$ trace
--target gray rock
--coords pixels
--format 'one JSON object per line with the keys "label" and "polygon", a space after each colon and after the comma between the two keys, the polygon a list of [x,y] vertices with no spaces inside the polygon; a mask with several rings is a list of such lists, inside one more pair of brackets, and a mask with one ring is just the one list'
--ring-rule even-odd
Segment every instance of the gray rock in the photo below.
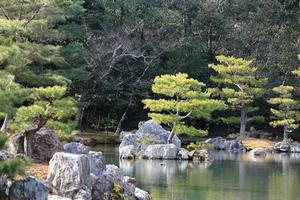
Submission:
{"label": "gray rock", "polygon": [[102,173],[106,168],[106,166],[103,154],[102,153],[102,152],[89,151],[88,158],[89,158],[90,172],[97,176],[101,175]]}
{"label": "gray rock", "polygon": [[136,187],[135,190],[135,196],[137,200],[151,200],[151,197],[149,193]]}
{"label": "gray rock", "polygon": [[268,154],[274,153],[274,148],[268,147],[266,148],[255,148],[253,149],[249,152],[251,156],[256,157],[264,157]]}
{"label": "gray rock", "polygon": [[79,154],[88,154],[89,150],[89,148],[83,144],[82,143],[72,142],[71,143],[65,144],[63,148],[66,153]]}
{"label": "gray rock", "polygon": [[11,154],[25,153],[24,152],[24,135],[22,134],[15,134],[11,135],[7,141],[8,148],[8,152]]}
{"label": "gray rock", "polygon": [[119,147],[119,149],[123,148],[129,145],[133,145],[136,149],[138,146],[137,139],[138,139],[137,135],[133,134],[129,134],[124,136],[122,141]]}
{"label": "gray rock", "polygon": [[275,150],[279,152],[283,152],[296,153],[300,153],[300,144],[298,143],[290,143],[278,142],[280,143],[276,143],[274,147]]}
{"label": "gray rock", "polygon": [[189,157],[194,160],[207,161],[211,161],[213,160],[213,156],[205,149],[201,150],[193,150],[188,153]]}
{"label": "gray rock", "polygon": [[12,180],[11,180],[5,175],[0,175],[0,199],[7,197],[9,194],[9,188],[10,188],[12,184]]}
{"label": "gray rock", "polygon": [[136,180],[134,178],[126,176],[124,176],[122,182],[123,193],[129,197],[131,199],[135,199],[135,194]]}
{"label": "gray rock", "polygon": [[85,189],[80,189],[75,195],[72,199],[75,200],[92,200],[91,191],[91,190],[87,188]]}
{"label": "gray rock", "polygon": [[121,131],[119,135],[119,140],[122,141],[125,136],[130,134],[134,134],[136,132],[130,131]]}
{"label": "gray rock", "polygon": [[189,151],[183,148],[179,150],[181,151],[178,152],[177,158],[181,160],[188,160],[189,158]]}
{"label": "gray rock", "polygon": [[4,161],[4,160],[8,159],[9,154],[8,153],[7,151],[0,151],[0,161]]}
{"label": "gray rock", "polygon": [[107,197],[111,194],[113,187],[114,184],[118,184],[121,185],[122,183],[123,176],[120,169],[117,166],[113,165],[106,165],[106,170],[98,177],[94,177],[92,188],[92,198],[95,199],[100,199],[106,197]]}
{"label": "gray rock", "polygon": [[125,146],[123,148],[119,148],[119,157],[122,159],[134,159],[136,156],[136,147],[133,145],[129,145]]}
{"label": "gray rock", "polygon": [[[42,162],[49,161],[56,152],[62,151],[62,146],[56,135],[54,130],[47,128],[42,128],[34,134],[32,138],[32,157],[36,160]],[[13,154],[24,153],[24,135],[22,134],[14,134],[9,138],[8,143],[8,149],[9,153]]]}
{"label": "gray rock", "polygon": [[23,180],[15,181],[11,186],[9,190],[9,199],[12,200],[47,200],[48,198],[48,187],[43,183],[35,178],[35,177],[30,176]]}
{"label": "gray rock", "polygon": [[143,156],[150,159],[176,159],[177,155],[178,147],[173,144],[158,144],[154,145],[148,145]]}
{"label": "gray rock", "polygon": [[55,195],[48,195],[48,200],[73,200],[71,198],[67,198]]}
{"label": "gray rock", "polygon": [[217,137],[215,138],[211,138],[207,140],[206,139],[206,143],[212,144],[213,145],[215,149],[220,150],[225,150],[231,152],[240,152],[245,151],[245,148],[239,140],[227,140],[221,137]]}
{"label": "gray rock", "polygon": [[81,154],[73,154],[61,152],[57,152],[50,161],[49,166],[49,173],[47,179],[48,183],[52,190],[52,193],[64,197],[73,198],[79,190],[85,190],[91,187],[90,170],[89,160],[87,155]]}
{"label": "gray rock", "polygon": [[[146,134],[150,134],[153,141],[158,144],[167,144],[167,140],[170,134],[170,132],[164,129],[161,125],[151,120],[141,123],[139,123],[139,128],[135,134],[139,137],[142,137],[146,135]],[[172,142],[172,143],[178,147],[181,147],[181,142],[179,138],[175,135],[174,136]]]}

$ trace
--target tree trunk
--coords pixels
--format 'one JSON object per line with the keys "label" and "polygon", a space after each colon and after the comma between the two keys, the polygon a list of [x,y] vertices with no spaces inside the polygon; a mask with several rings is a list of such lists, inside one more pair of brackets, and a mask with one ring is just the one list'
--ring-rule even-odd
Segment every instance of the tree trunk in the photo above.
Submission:
{"label": "tree trunk", "polygon": [[174,123],[173,126],[171,133],[169,135],[167,142],[168,144],[172,144],[172,140],[175,134],[176,123]]}
{"label": "tree trunk", "polygon": [[75,118],[76,121],[76,128],[80,130],[81,130],[82,121],[85,108],[81,107],[83,108],[80,108],[78,114],[77,112],[76,119]]}
{"label": "tree trunk", "polygon": [[34,133],[25,133],[24,136],[24,154],[28,157],[32,157],[32,140]]}
{"label": "tree trunk", "polygon": [[283,141],[284,142],[286,143],[288,140],[288,127],[286,124],[284,127]]}
{"label": "tree trunk", "polygon": [[38,124],[33,127],[34,128],[27,129],[23,132],[24,136],[24,154],[28,157],[32,157],[32,141],[33,135],[43,127],[44,127],[47,121],[39,120]]}
{"label": "tree trunk", "polygon": [[242,140],[245,136],[246,130],[247,117],[247,114],[244,104],[242,104],[241,112],[240,123],[240,137]]}
{"label": "tree trunk", "polygon": [[13,113],[10,112],[6,113],[4,121],[0,130],[2,132],[6,132],[9,122],[12,118],[12,114]]}
{"label": "tree trunk", "polygon": [[122,125],[125,119],[129,109],[129,106],[128,106],[122,116],[118,124],[117,128],[115,132],[115,135],[119,135],[120,134]]}

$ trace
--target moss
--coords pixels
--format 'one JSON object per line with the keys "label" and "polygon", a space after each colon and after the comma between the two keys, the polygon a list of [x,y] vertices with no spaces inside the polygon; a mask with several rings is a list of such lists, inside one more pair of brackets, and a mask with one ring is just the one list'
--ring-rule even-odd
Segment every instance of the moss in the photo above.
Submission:
{"label": "moss", "polygon": [[211,144],[209,144],[203,141],[197,141],[199,142],[191,143],[187,146],[188,149],[193,150],[200,150],[204,149],[211,150],[213,149],[213,145]]}
{"label": "moss", "polygon": [[129,199],[123,192],[122,186],[118,184],[114,184],[113,186],[113,190],[111,194],[111,200],[129,200]]}

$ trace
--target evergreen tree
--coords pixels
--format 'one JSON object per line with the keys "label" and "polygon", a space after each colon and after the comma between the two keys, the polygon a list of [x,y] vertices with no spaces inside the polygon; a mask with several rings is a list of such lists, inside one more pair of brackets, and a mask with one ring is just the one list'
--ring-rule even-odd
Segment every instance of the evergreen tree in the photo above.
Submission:
{"label": "evergreen tree", "polygon": [[[255,99],[261,96],[264,92],[263,85],[267,82],[267,78],[260,78],[256,77],[256,72],[258,68],[251,66],[252,61],[242,59],[242,58],[227,57],[223,55],[216,57],[218,64],[210,64],[209,66],[217,72],[217,76],[211,76],[211,80],[218,84],[221,89],[218,91],[222,99],[224,99],[228,108],[229,109],[236,110],[240,111],[240,136],[242,139],[245,135],[247,122],[251,120],[261,118],[260,116],[256,116],[251,118],[248,117],[248,113],[258,110],[258,108],[251,105]],[[232,116],[228,120],[232,122]],[[225,123],[227,119],[224,119]],[[238,118],[235,119],[238,120]]]}
{"label": "evergreen tree", "polygon": [[24,151],[26,155],[30,157],[32,153],[31,145],[31,141],[34,134],[40,129],[45,126],[68,133],[75,129],[74,117],[77,111],[76,103],[73,98],[69,97],[65,97],[66,91],[66,87],[56,86],[48,87],[43,87],[34,89],[28,100],[28,101],[32,102],[29,105],[23,106],[17,109],[15,118],[10,127],[15,131],[23,131],[24,137]]}
{"label": "evergreen tree", "polygon": [[174,134],[183,134],[203,136],[207,135],[207,130],[201,130],[189,125],[186,119],[196,117],[207,119],[209,119],[213,111],[222,107],[223,105],[221,101],[210,99],[210,93],[206,91],[203,91],[205,84],[194,79],[188,77],[188,75],[184,73],[178,73],[175,75],[164,75],[156,77],[152,86],[152,91],[156,94],[165,96],[165,98],[157,99],[147,99],[143,100],[145,107],[150,110],[149,117],[156,121],[156,122],[165,124],[171,127],[171,133],[168,139],[168,143],[171,143],[173,138]]}
{"label": "evergreen tree", "polygon": [[299,124],[297,123],[299,120],[299,101],[294,99],[293,98],[292,92],[294,91],[294,86],[289,86],[281,85],[277,87],[275,87],[272,89],[277,95],[277,97],[271,98],[268,102],[273,105],[277,105],[277,108],[271,108],[271,112],[274,116],[274,120],[270,122],[270,125],[274,127],[283,126],[284,129],[283,134],[283,141],[287,143],[288,137],[288,133],[293,131],[294,129],[298,128]]}
{"label": "evergreen tree", "polygon": [[[15,131],[19,131],[23,128],[27,129],[35,126],[39,127],[40,121],[39,117],[44,116],[40,123],[59,129],[69,130],[73,126],[64,118],[62,121],[58,115],[68,115],[74,109],[50,109],[58,106],[58,108],[66,107],[73,107],[74,100],[70,98],[61,98],[74,93],[80,94],[84,90],[81,85],[87,75],[83,53],[84,28],[82,20],[85,10],[83,6],[84,0],[38,0],[36,1],[0,1],[0,63],[3,73],[11,74],[5,80],[12,79],[15,84],[14,88],[10,90],[11,86],[4,84],[3,90],[1,91],[7,100],[1,101],[8,105],[1,112],[6,112],[3,126],[4,130],[10,115],[15,112],[18,107],[17,114],[11,127]],[[26,91],[26,97],[24,101],[23,91]],[[48,114],[48,108],[53,112]],[[67,88],[71,89],[66,94]],[[26,106],[20,107],[25,102]],[[53,93],[48,96],[47,92]],[[49,102],[50,106],[46,108]],[[13,91],[13,93],[7,92],[8,91]]]}

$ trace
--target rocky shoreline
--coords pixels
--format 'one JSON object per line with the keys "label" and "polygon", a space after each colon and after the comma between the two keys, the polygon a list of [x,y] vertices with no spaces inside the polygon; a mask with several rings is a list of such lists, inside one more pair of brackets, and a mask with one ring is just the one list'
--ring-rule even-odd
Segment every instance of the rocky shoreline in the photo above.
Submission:
{"label": "rocky shoreline", "polygon": [[81,143],[73,142],[64,145],[63,151],[55,152],[49,163],[49,171],[47,179],[46,181],[39,180],[33,176],[29,175],[24,179],[15,181],[13,181],[3,175],[0,178],[0,199],[19,200],[89,200],[110,199],[115,198],[119,199],[140,200],[150,200],[151,198],[149,193],[137,187],[137,182],[133,177],[124,176],[122,172],[117,166],[106,164],[105,159],[102,152],[89,151],[88,147]]}

